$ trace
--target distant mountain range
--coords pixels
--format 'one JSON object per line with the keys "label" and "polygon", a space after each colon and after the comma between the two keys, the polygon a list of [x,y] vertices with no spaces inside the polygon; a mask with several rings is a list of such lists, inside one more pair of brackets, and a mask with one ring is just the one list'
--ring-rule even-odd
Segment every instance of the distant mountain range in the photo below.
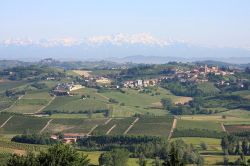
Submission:
{"label": "distant mountain range", "polygon": [[[103,69],[122,68],[133,67],[139,64],[141,65],[146,64],[164,64],[170,61],[174,61],[178,62],[177,59],[168,58],[164,57],[157,57],[135,56],[129,56],[131,57],[127,57],[119,59],[114,58],[110,58],[106,60],[96,61],[60,61],[50,58],[39,60],[41,61],[28,62],[16,60],[0,60],[0,69],[3,69],[12,67],[23,66],[38,65],[43,66],[58,67],[66,69]],[[227,67],[243,69],[247,67],[250,67],[250,63],[239,64],[235,63],[230,63],[219,61],[209,60],[205,60],[203,61],[198,61],[188,62],[190,63],[203,65],[207,64],[208,65],[216,65],[220,67]]]}
{"label": "distant mountain range", "polygon": [[228,48],[204,47],[176,41],[168,42],[161,41],[147,35],[131,36],[127,37],[127,36],[118,35],[116,36],[110,36],[96,37],[81,41],[65,39],[61,41],[42,41],[38,42],[26,41],[28,42],[20,41],[7,41],[0,43],[0,59],[31,61],[36,61],[44,58],[51,57],[58,60],[67,61],[78,61],[76,60],[86,61],[107,60],[117,62],[151,63],[165,63],[169,61],[178,61],[187,62],[209,60],[221,61],[231,63],[250,63],[250,50],[241,48]]}

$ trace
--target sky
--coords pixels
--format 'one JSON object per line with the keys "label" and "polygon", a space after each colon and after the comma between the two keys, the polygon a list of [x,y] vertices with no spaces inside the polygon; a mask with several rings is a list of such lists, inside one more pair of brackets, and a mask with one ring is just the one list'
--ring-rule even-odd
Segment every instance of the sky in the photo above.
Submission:
{"label": "sky", "polygon": [[122,0],[54,0],[1,0],[0,9],[0,40],[15,39],[29,39],[34,40],[49,39],[72,38],[80,39],[93,36],[111,35],[120,33],[125,34],[137,34],[146,33],[163,40],[175,40],[210,47],[233,47],[250,48],[250,0]]}

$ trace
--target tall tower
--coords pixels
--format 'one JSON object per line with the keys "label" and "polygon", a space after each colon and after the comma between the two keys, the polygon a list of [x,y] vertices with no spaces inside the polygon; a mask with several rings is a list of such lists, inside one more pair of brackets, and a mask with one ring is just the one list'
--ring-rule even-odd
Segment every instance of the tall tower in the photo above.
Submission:
{"label": "tall tower", "polygon": [[206,63],[205,68],[205,73],[209,72],[208,71],[208,68]]}

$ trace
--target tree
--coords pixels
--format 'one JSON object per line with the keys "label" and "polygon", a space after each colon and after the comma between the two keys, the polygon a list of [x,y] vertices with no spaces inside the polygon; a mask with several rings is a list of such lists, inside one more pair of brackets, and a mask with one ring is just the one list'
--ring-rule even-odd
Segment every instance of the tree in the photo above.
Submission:
{"label": "tree", "polygon": [[13,154],[9,160],[8,159],[7,166],[38,166],[39,164],[39,163],[37,159],[33,153],[29,153],[25,156],[20,156],[16,154]]}
{"label": "tree", "polygon": [[112,157],[110,153],[102,153],[99,158],[99,165],[102,166],[111,166],[112,164]]}
{"label": "tree", "polygon": [[248,142],[245,138],[242,143],[242,150],[244,155],[247,155],[248,153]]}
{"label": "tree", "polygon": [[113,149],[112,151],[104,153],[99,157],[99,165],[104,166],[126,166],[127,164],[127,163],[129,156],[129,152],[127,150],[123,149]]}
{"label": "tree", "polygon": [[112,166],[126,166],[127,164],[127,163],[129,156],[129,152],[127,150],[123,149],[115,149],[111,151],[112,159]]}
{"label": "tree", "polygon": [[161,161],[159,157],[156,157],[152,164],[154,165],[152,166],[162,166]]}
{"label": "tree", "polygon": [[203,141],[200,145],[202,149],[203,150],[207,150],[207,144],[204,142]]}
{"label": "tree", "polygon": [[163,164],[165,166],[180,166],[184,165],[183,161],[182,161],[184,153],[183,149],[185,149],[181,146],[183,145],[181,140],[178,140],[176,141],[172,143],[171,142],[170,155],[170,160],[165,160]]}
{"label": "tree", "polygon": [[142,154],[140,154],[138,163],[139,165],[140,166],[146,166],[147,165],[147,161],[144,155]]}
{"label": "tree", "polygon": [[238,140],[235,150],[235,154],[237,154],[237,155],[242,153],[241,147],[240,146],[240,142]]}
{"label": "tree", "polygon": [[228,156],[224,156],[224,160],[223,164],[226,166],[229,164],[229,160]]}
{"label": "tree", "polygon": [[7,166],[87,166],[89,165],[89,161],[85,155],[81,155],[73,148],[68,145],[58,144],[57,144],[49,148],[47,152],[41,152],[36,157],[33,153],[29,153],[29,154],[25,156],[21,156],[13,155],[9,160],[7,164]]}

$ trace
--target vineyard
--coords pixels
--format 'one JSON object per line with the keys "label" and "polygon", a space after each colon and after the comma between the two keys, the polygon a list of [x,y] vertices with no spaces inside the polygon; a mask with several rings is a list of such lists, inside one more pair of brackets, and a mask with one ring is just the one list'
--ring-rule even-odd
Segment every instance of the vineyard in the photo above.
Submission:
{"label": "vineyard", "polygon": [[193,120],[178,120],[177,127],[177,129],[181,130],[186,129],[199,129],[203,130],[204,129],[214,131],[222,131],[222,129],[220,123],[211,121],[205,121],[201,120],[203,121]]}
{"label": "vineyard", "polygon": [[247,131],[249,132],[250,130],[250,125],[225,125],[226,131],[230,133],[244,132]]}
{"label": "vineyard", "polygon": [[173,121],[173,117],[169,116],[164,116],[162,117],[143,117],[139,119],[137,123],[135,123],[135,124],[128,133],[130,135],[140,135],[157,136],[162,136],[166,137],[169,135],[172,125]]}
{"label": "vineyard", "polygon": [[[95,131],[94,133],[97,135],[109,134],[110,135],[122,135],[130,125],[130,124],[136,119],[132,117],[130,118],[116,118],[111,120],[108,124],[104,124],[99,126],[98,127]],[[110,131],[108,134],[107,132],[110,130]],[[111,131],[112,126],[113,128]],[[116,127],[113,127],[114,126]]]}
{"label": "vineyard", "polygon": [[49,126],[48,126],[44,132],[55,133],[61,132],[72,133],[86,133],[90,132],[92,128],[93,128],[97,125],[100,125],[104,123],[108,119],[53,119]]}
{"label": "vineyard", "polygon": [[94,98],[81,99],[81,96],[73,96],[71,97],[56,97],[56,98],[49,106],[44,109],[44,111],[49,111],[53,113],[73,113],[89,111],[102,110],[108,109],[106,103],[98,100]]}
{"label": "vineyard", "polygon": [[5,124],[6,125],[2,127],[0,131],[1,134],[21,134],[25,132],[25,131],[34,132],[39,132],[46,124],[48,120],[49,119],[44,118],[40,118],[25,116],[19,115],[15,115]]}
{"label": "vineyard", "polygon": [[0,113],[0,126],[11,116],[9,114]]}

